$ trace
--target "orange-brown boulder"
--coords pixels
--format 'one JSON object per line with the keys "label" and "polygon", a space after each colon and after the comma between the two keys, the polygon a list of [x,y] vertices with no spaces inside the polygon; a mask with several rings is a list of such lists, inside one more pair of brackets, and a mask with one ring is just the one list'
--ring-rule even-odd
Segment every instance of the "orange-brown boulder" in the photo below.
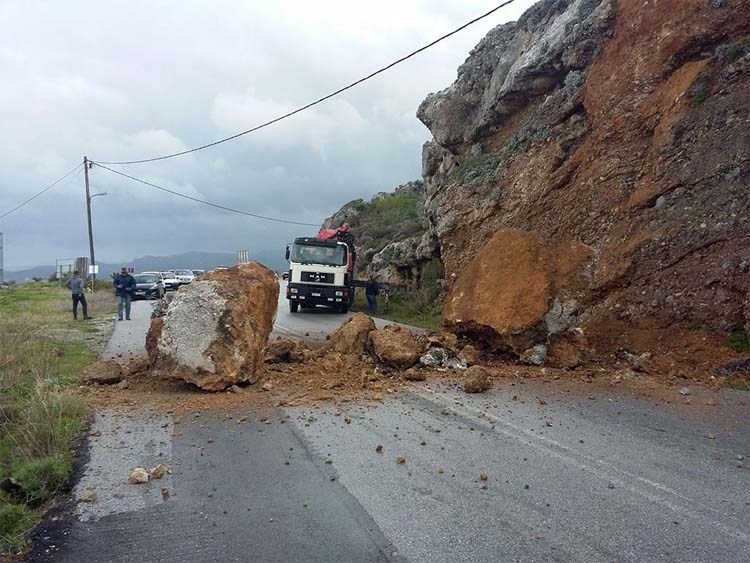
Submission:
{"label": "orange-brown boulder", "polygon": [[373,352],[379,361],[387,365],[398,368],[408,368],[416,364],[424,349],[409,330],[399,325],[387,325],[383,329],[370,332],[369,337]]}
{"label": "orange-brown boulder", "polygon": [[375,324],[371,317],[363,313],[356,313],[331,334],[329,339],[322,351],[332,351],[344,354],[356,354],[364,352],[368,340],[368,336],[371,331],[375,330]]}

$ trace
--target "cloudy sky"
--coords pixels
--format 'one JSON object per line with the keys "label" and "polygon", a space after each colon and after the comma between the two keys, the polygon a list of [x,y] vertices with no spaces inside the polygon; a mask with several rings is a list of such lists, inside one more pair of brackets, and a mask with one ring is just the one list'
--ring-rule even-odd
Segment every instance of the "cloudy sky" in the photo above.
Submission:
{"label": "cloudy sky", "polygon": [[[4,0],[0,5],[0,111],[4,149],[0,154],[0,215],[62,175],[86,155],[97,161],[138,159],[181,150],[239,132],[317,98],[384,65],[495,6],[500,0],[383,0],[373,3],[338,0],[252,0],[87,2]],[[512,5],[394,69],[346,93],[272,127],[198,153],[161,162],[120,167],[124,172],[194,196],[255,213],[316,224],[349,200],[369,196],[420,176],[421,144],[431,136],[414,114],[425,95],[448,86],[471,48],[494,26],[517,18],[535,0],[518,0]],[[106,191],[108,195],[93,200],[97,260],[113,263],[144,255],[165,255],[191,250],[224,251],[282,249],[289,238],[310,234],[316,229],[278,224],[227,213],[168,195],[96,168],[91,171],[93,192]],[[82,173],[65,181],[22,209],[0,221],[5,238],[5,269],[16,270],[88,253]]]}

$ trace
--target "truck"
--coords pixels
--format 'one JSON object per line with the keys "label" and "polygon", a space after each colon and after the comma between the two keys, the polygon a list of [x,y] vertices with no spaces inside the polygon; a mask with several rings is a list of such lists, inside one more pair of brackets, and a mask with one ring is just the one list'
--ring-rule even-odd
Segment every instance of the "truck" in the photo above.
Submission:
{"label": "truck", "polygon": [[335,309],[341,313],[347,313],[354,300],[354,268],[356,256],[354,246],[354,240],[349,225],[345,223],[337,228],[322,228],[315,237],[298,237],[286,249],[286,258],[289,262],[288,280],[286,293],[291,313],[296,313],[300,308],[313,308],[320,305]]}

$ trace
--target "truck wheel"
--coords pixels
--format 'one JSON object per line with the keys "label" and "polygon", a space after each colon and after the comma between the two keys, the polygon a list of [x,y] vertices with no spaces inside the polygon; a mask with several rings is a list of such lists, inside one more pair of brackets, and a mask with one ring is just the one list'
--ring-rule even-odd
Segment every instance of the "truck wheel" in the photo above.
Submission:
{"label": "truck wheel", "polygon": [[290,312],[293,313],[297,313],[299,305],[299,303],[297,302],[291,302],[290,300]]}

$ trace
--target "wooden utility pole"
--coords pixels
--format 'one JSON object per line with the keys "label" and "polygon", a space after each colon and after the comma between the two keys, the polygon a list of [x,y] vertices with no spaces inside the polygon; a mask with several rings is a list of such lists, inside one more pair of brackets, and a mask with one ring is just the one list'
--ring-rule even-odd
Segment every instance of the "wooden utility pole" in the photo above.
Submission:
{"label": "wooden utility pole", "polygon": [[[90,255],[90,266],[93,266],[92,271],[92,289],[94,288],[96,279],[95,268],[96,263],[95,258],[92,226],[91,205],[91,199],[89,183],[89,168],[90,164],[86,156],[84,156],[83,160],[85,180],[86,200],[88,232]],[[88,271],[84,274],[87,275]]]}

